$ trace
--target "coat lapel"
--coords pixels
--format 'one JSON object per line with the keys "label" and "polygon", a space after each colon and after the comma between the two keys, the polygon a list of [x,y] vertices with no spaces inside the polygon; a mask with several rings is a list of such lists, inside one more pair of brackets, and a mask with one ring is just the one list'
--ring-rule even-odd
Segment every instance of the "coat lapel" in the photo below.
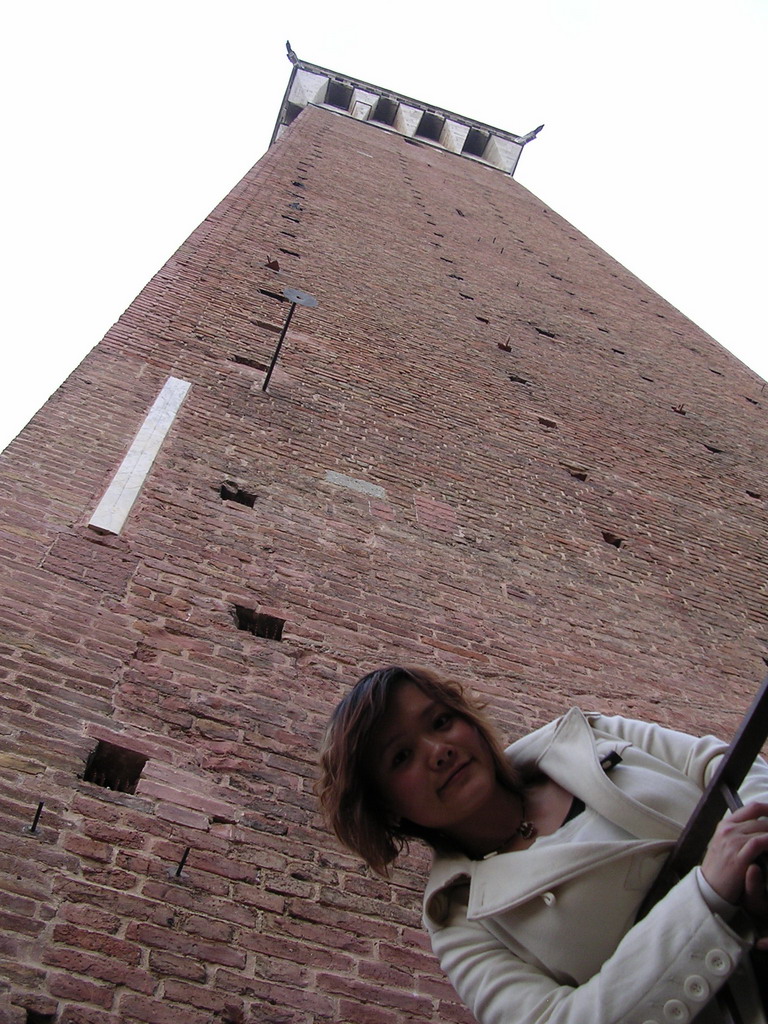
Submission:
{"label": "coat lapel", "polygon": [[[604,750],[600,750],[585,715],[578,709],[574,708],[561,718],[554,729],[551,741],[536,760],[536,766],[545,774],[583,800],[606,818],[639,839],[660,840],[677,840],[681,827],[679,822],[641,803],[630,795],[617,787],[601,766],[600,758],[616,747],[619,754],[630,744],[607,743]],[[515,759],[514,744],[509,752]]]}

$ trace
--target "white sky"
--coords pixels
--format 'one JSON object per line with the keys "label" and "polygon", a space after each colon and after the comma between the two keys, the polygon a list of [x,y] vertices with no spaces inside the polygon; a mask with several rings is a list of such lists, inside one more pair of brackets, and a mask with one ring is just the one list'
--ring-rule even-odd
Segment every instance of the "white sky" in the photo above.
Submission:
{"label": "white sky", "polygon": [[544,122],[545,130],[525,150],[515,177],[766,378],[768,355],[762,305],[766,274],[768,133],[765,113],[768,40],[767,0],[481,0],[456,4],[396,0],[371,4],[326,0],[16,0],[0,24],[0,83],[5,101],[0,192],[3,198],[2,346],[0,350],[0,449],[7,443],[100,338],[159,267],[266,149],[291,68],[283,48],[287,37],[301,58],[521,134]]}

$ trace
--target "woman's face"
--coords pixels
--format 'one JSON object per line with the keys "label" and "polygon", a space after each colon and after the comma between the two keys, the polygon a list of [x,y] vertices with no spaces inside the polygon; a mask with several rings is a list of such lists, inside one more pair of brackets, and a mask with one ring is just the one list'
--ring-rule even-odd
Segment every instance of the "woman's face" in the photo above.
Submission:
{"label": "woman's face", "polygon": [[423,827],[457,835],[470,825],[474,815],[483,813],[498,787],[493,759],[485,740],[473,725],[441,702],[427,695],[412,682],[405,681],[396,686],[388,707],[374,732],[369,761],[379,790],[392,816],[406,818]]}

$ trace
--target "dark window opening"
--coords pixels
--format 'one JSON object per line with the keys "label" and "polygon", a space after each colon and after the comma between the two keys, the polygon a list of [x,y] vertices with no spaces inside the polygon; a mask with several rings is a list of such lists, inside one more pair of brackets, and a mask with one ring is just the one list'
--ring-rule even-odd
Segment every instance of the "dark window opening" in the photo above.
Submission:
{"label": "dark window opening", "polygon": [[395,100],[385,97],[380,97],[377,102],[371,115],[370,119],[377,122],[390,126],[394,124],[399,105]]}
{"label": "dark window opening", "polygon": [[489,324],[490,322],[488,318],[481,316],[477,315],[476,318],[479,321],[485,324]]}
{"label": "dark window opening", "polygon": [[282,634],[285,620],[265,613],[261,613],[240,605],[235,605],[235,616],[238,629],[250,632],[255,636],[278,641],[282,640]]}
{"label": "dark window opening", "polygon": [[439,143],[445,121],[443,117],[432,113],[424,112],[421,118],[415,134],[420,137],[428,139]]}
{"label": "dark window opening", "polygon": [[99,741],[96,747],[87,760],[83,777],[84,781],[118,792],[134,793],[147,760],[146,756],[105,741]]}
{"label": "dark window opening", "polygon": [[26,1012],[26,1019],[25,1024],[51,1024],[55,1021],[56,1013],[43,1013],[28,1009]]}
{"label": "dark window opening", "polygon": [[303,108],[299,105],[289,102],[286,104],[285,123],[290,125],[298,116]]}
{"label": "dark window opening", "polygon": [[286,255],[293,256],[291,257],[301,258],[300,254],[294,251],[288,250],[290,249],[279,247],[279,251]]}
{"label": "dark window opening", "polygon": [[530,386],[530,380],[527,379],[513,373],[509,374],[509,378],[511,382],[520,384],[526,386]]}
{"label": "dark window opening", "polygon": [[325,103],[343,110],[348,111],[350,106],[353,94],[353,88],[339,81],[329,80],[326,92]]}
{"label": "dark window opening", "polygon": [[605,542],[617,548],[621,548],[625,542],[625,539],[609,531],[602,531],[602,536]]}
{"label": "dark window opening", "polygon": [[222,482],[220,490],[220,495],[222,500],[231,501],[245,505],[252,508],[254,507],[256,498],[255,494],[240,488],[236,482],[229,480]]}
{"label": "dark window opening", "polygon": [[552,339],[556,339],[557,337],[556,333],[539,327],[535,327],[536,332],[541,335]]}
{"label": "dark window opening", "polygon": [[538,422],[543,426],[550,429],[557,429],[557,425],[556,421],[543,417],[538,417]]}
{"label": "dark window opening", "polygon": [[490,134],[471,127],[468,133],[462,148],[462,153],[468,154],[477,157],[481,159],[490,138]]}

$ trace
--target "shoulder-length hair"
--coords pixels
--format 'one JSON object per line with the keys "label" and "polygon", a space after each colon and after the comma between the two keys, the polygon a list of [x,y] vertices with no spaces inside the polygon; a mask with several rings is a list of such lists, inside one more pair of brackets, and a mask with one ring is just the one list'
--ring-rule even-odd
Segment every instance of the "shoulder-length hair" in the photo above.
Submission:
{"label": "shoulder-length hair", "polygon": [[432,847],[450,847],[450,840],[442,834],[405,819],[396,821],[386,807],[374,781],[369,755],[375,730],[388,706],[395,687],[404,682],[411,682],[429,697],[440,702],[475,727],[489,747],[500,783],[514,792],[520,788],[520,777],[504,756],[502,747],[477,703],[467,696],[461,684],[424,668],[392,666],[373,671],[361,679],[335,709],[328,725],[321,751],[321,776],[317,786],[317,792],[328,823],[343,844],[361,856],[372,869],[386,876],[390,866],[411,837],[421,839]]}

